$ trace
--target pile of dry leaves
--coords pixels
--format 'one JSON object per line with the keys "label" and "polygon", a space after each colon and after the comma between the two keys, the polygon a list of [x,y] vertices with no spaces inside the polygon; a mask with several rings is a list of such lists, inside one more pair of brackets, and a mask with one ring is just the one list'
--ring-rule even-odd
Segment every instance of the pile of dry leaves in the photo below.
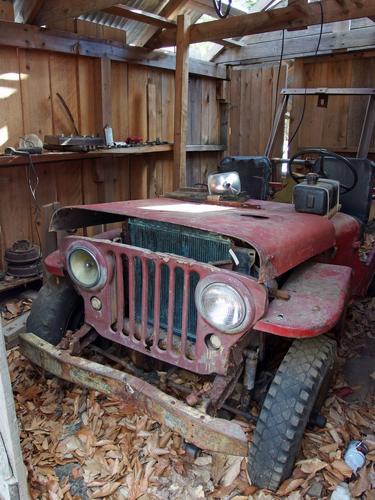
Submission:
{"label": "pile of dry leaves", "polygon": [[[351,392],[340,371],[323,411],[327,419],[326,428],[307,431],[292,477],[283,483],[277,494],[257,489],[249,484],[246,472],[246,459],[216,454],[204,454],[193,461],[185,454],[180,437],[143,415],[135,415],[121,402],[44,375],[21,356],[16,348],[9,353],[9,361],[21,433],[21,441],[26,465],[28,470],[31,495],[33,499],[87,499],[91,498],[132,499],[168,499],[233,498],[237,500],[286,498],[290,500],[317,498],[329,498],[339,483],[348,482],[352,497],[375,499],[375,445],[374,422],[375,407],[372,400],[362,404],[347,403],[344,398]],[[367,337],[371,338],[375,329],[375,300],[367,300],[354,305],[340,352],[341,356],[357,356]],[[370,451],[367,456],[366,467],[361,470],[359,476],[351,479],[352,473],[343,460],[343,453],[351,439],[365,439]],[[251,431],[248,423],[241,422],[247,431]]]}
{"label": "pile of dry leaves", "polygon": [[12,299],[7,301],[0,305],[0,311],[1,317],[5,324],[10,321],[16,318],[22,314],[25,313],[31,309],[32,300],[28,298],[24,298],[20,299],[16,298],[17,299]]}

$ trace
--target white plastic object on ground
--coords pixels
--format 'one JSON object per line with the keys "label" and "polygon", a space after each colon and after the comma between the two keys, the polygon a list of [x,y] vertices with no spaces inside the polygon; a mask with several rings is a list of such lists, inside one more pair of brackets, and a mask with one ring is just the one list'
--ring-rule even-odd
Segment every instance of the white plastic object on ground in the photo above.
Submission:
{"label": "white plastic object on ground", "polygon": [[344,483],[339,483],[336,487],[331,496],[331,500],[350,500],[352,499],[349,488],[348,484]]}
{"label": "white plastic object on ground", "polygon": [[345,462],[353,471],[355,473],[365,465],[366,459],[365,455],[368,451],[366,445],[360,441],[353,440],[349,444],[345,452],[344,457]]}

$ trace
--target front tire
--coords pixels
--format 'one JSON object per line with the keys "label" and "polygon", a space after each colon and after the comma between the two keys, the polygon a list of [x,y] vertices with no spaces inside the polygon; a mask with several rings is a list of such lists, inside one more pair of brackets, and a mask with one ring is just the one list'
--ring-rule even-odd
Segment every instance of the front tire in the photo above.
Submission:
{"label": "front tire", "polygon": [[301,445],[303,435],[313,409],[318,403],[322,402],[321,390],[327,389],[326,381],[331,375],[336,356],[336,342],[324,335],[316,338],[295,340],[289,349],[278,369],[265,399],[258,419],[249,453],[249,462],[248,469],[251,480],[254,485],[276,491],[282,482],[289,477],[292,471],[296,457]]}
{"label": "front tire", "polygon": [[68,329],[77,329],[82,322],[83,310],[82,298],[76,292],[70,281],[64,278],[57,278],[52,275],[42,287],[32,305],[31,311],[26,323],[27,332],[33,333],[44,340],[54,345],[58,344]]}

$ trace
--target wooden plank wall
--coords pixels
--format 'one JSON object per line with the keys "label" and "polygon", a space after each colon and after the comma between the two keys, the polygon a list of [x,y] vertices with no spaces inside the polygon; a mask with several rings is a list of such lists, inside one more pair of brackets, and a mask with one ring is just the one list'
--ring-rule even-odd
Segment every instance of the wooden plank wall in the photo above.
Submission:
{"label": "wooden plank wall", "polygon": [[[361,96],[330,96],[327,108],[317,106],[317,97],[307,97],[303,122],[296,136],[292,149],[294,151],[300,148],[322,146],[340,153],[354,154],[357,150],[367,103],[367,97]],[[295,62],[293,87],[337,87],[360,88],[375,87],[375,58],[373,53],[364,53],[362,57],[345,55],[341,56],[312,59],[307,58]],[[292,134],[300,119],[303,108],[304,96],[293,97],[291,117],[291,126]],[[375,153],[375,135],[370,146],[371,156]]]}
{"label": "wooden plank wall", "polygon": [[[187,144],[220,144],[220,109],[217,99],[217,87],[218,83],[211,79],[204,79],[196,77],[191,77],[189,82],[188,105],[188,131]],[[191,186],[197,183],[206,183],[208,172],[215,170],[221,158],[221,153],[213,153],[201,152],[188,155],[187,170],[187,184]]]}
{"label": "wooden plank wall", "polygon": [[[98,132],[99,115],[100,61],[92,58],[29,50],[0,47],[0,152],[7,146],[17,146],[20,137],[32,132],[42,138],[46,134],[69,134],[73,132],[72,127],[61,104],[56,96],[57,91],[64,97],[82,134],[94,134]],[[39,181],[37,196],[39,206],[58,200],[62,205],[134,199],[160,195],[172,189],[172,153],[133,155],[116,159],[87,159],[40,164],[35,167]],[[112,123],[115,139],[124,140],[130,135],[141,135],[143,139],[173,141],[174,113],[174,72],[165,71],[117,62],[111,62],[112,111]],[[27,183],[25,166],[10,167],[0,167],[0,247],[7,247],[17,239],[26,238],[38,241],[34,209]],[[195,103],[190,109],[188,143],[203,144],[219,144],[219,102],[216,98],[216,81],[208,78],[192,77],[190,83],[190,101]],[[191,184],[204,181],[207,170],[216,168],[218,153],[189,153],[188,158],[188,179]]]}
{"label": "wooden plank wall", "polygon": [[[287,67],[283,64],[280,72],[278,92],[276,88],[278,73],[278,64],[265,64],[243,69],[236,68],[232,72],[230,86],[230,106],[229,121],[230,125],[229,140],[229,155],[263,155],[271,130],[275,110],[276,100],[280,100],[279,93],[281,88],[285,87],[287,75]],[[282,139],[275,144],[273,154],[280,155]]]}
{"label": "wooden plank wall", "polygon": [[[276,94],[277,63],[233,70],[230,85],[230,131],[229,152],[233,155],[254,155],[263,154],[271,128]],[[330,96],[327,108],[317,107],[317,97],[307,97],[303,122],[291,146],[291,153],[302,147],[324,147],[341,153],[354,154],[357,148],[368,97],[342,97]],[[356,55],[340,55],[324,57],[300,59],[283,67],[280,77],[280,88],[287,86],[291,88],[344,87],[375,87],[375,57],[373,52]],[[303,108],[304,96],[296,96],[291,100],[290,113],[290,136],[292,136],[300,120]],[[282,152],[282,140],[280,136],[271,154],[278,157]],[[372,149],[371,154],[375,154],[375,137],[371,145]]]}

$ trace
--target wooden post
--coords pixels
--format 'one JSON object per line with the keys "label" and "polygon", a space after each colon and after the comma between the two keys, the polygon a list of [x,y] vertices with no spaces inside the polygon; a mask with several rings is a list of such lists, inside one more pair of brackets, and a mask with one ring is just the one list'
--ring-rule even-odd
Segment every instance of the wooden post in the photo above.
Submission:
{"label": "wooden post", "polygon": [[6,351],[1,322],[0,320],[0,427],[0,497],[6,500],[29,499],[26,475],[26,469],[23,461],[19,438],[19,432],[13,396],[11,382],[8,367]]}
{"label": "wooden post", "polygon": [[40,225],[41,229],[41,247],[42,257],[44,258],[51,253],[57,249],[57,233],[53,231],[49,231],[50,222],[53,215],[60,207],[60,203],[56,201],[42,206],[41,215],[41,221]]}
{"label": "wooden post", "polygon": [[175,72],[175,110],[174,133],[173,189],[186,186],[186,154],[187,124],[188,90],[189,62],[188,58],[189,48],[189,21],[187,15],[179,15],[177,19],[176,71]]}

